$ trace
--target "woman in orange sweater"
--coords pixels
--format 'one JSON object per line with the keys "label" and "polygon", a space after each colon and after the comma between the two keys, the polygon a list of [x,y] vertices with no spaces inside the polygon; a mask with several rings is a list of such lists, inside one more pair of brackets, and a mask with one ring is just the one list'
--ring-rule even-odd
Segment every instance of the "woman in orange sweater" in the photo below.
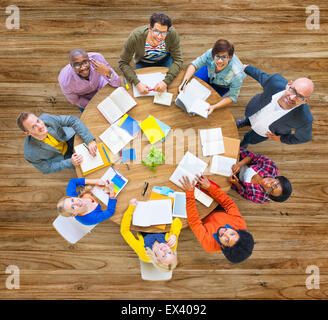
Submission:
{"label": "woman in orange sweater", "polygon": [[[195,183],[190,181],[188,177],[183,177],[180,181],[182,187],[186,194],[187,203],[186,206],[188,223],[191,229],[204,249],[208,252],[212,253],[221,251],[228,260],[233,263],[239,263],[247,259],[252,253],[254,245],[254,240],[252,236],[246,229],[246,224],[235,203],[219,188],[210,183],[208,179],[204,176],[197,176]],[[201,221],[196,206],[194,194],[194,189],[196,181],[204,189],[208,191],[210,196],[216,200],[222,207],[222,210],[214,211]]]}

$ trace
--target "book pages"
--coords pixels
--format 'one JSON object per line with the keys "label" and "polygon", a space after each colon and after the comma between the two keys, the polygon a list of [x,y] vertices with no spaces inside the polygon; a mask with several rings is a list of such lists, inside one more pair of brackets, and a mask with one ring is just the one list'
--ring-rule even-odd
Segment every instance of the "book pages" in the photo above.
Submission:
{"label": "book pages", "polygon": [[213,156],[211,164],[210,171],[212,173],[224,176],[228,176],[232,175],[232,165],[236,164],[236,159],[231,158],[223,156],[217,155],[215,156]]}
{"label": "book pages", "polygon": [[121,87],[119,87],[113,91],[110,95],[111,98],[117,105],[119,107],[123,114],[124,114],[137,104],[137,103],[128,92],[125,88]]}
{"label": "book pages", "polygon": [[221,128],[213,128],[209,129],[203,129],[199,130],[199,132],[202,148],[203,156],[207,156],[221,154],[225,153],[225,149],[223,137]]}
{"label": "book pages", "polygon": [[103,165],[104,165],[104,163],[98,149],[97,150],[96,156],[94,157],[90,154],[86,146],[86,144],[80,144],[74,147],[75,151],[75,152],[83,156],[83,160],[80,166],[83,173],[94,169]]}

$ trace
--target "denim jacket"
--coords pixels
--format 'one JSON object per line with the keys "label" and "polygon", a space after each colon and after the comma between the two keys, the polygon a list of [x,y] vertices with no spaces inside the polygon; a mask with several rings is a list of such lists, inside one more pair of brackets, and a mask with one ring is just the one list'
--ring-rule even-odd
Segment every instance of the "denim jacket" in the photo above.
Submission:
{"label": "denim jacket", "polygon": [[208,49],[205,53],[194,60],[191,63],[197,70],[206,65],[207,67],[209,80],[210,82],[222,87],[230,88],[229,92],[226,95],[230,97],[234,102],[237,102],[239,93],[243,80],[246,76],[243,70],[242,63],[235,54],[233,57],[225,68],[219,73],[215,73],[216,66],[214,60],[212,56],[212,49]]}

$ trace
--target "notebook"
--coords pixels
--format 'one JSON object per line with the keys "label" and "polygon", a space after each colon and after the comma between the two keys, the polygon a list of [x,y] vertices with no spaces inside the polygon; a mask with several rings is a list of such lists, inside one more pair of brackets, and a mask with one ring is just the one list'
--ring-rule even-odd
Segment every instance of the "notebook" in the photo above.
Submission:
{"label": "notebook", "polygon": [[[114,186],[115,198],[119,194],[122,189],[124,188],[128,181],[124,176],[111,166],[101,178],[102,179],[100,180],[113,182]],[[94,187],[93,187],[91,191],[102,203],[106,205],[108,204],[109,196],[105,191],[103,187],[96,186]]]}
{"label": "notebook", "polygon": [[192,114],[197,114],[205,118],[209,117],[208,116],[208,111],[205,110],[211,105],[205,101],[210,95],[211,91],[194,78],[185,86],[185,91],[180,91],[175,101],[175,104],[186,112]]}
{"label": "notebook", "polygon": [[148,116],[148,118],[147,118],[141,122],[140,126],[142,130],[148,139],[151,144],[153,144],[159,141],[164,138],[165,138],[165,134],[156,120],[153,116]]}
{"label": "notebook", "polygon": [[[153,90],[156,85],[156,84],[164,80],[165,78],[165,74],[158,72],[154,72],[156,73],[142,74],[138,74],[137,76],[141,83],[148,85]],[[156,92],[152,90],[153,91],[150,91],[146,94],[140,94],[136,86],[134,84],[133,87],[133,93],[134,97],[153,96],[157,93]]]}
{"label": "notebook", "polygon": [[130,135],[135,136],[136,136],[141,129],[137,121],[127,114],[125,114],[118,122],[118,126],[127,131]]}
{"label": "notebook", "polygon": [[201,143],[203,156],[209,156],[213,155],[222,154],[225,152],[223,136],[222,137],[222,132],[221,128],[213,128],[209,129],[203,129],[199,130],[199,132]]}
{"label": "notebook", "polygon": [[134,211],[132,223],[136,226],[141,226],[145,227],[154,225],[171,224],[172,222],[172,203],[170,199],[163,200],[150,200],[145,202],[141,201],[138,202],[137,206]]}
{"label": "notebook", "polygon": [[229,177],[228,176],[232,175],[232,165],[236,164],[236,159],[228,157],[217,155],[212,157],[211,167],[210,168],[210,172],[216,174]]}
{"label": "notebook", "polygon": [[137,103],[128,92],[125,88],[121,87],[116,89],[106,98],[97,106],[97,108],[107,121],[111,124],[119,119],[128,111],[137,104]]}
{"label": "notebook", "polygon": [[86,144],[82,143],[74,147],[76,153],[80,155],[82,155],[83,159],[82,163],[80,165],[83,175],[84,175],[88,172],[104,165],[104,162],[98,148],[97,151],[96,156],[94,157],[90,154]]}
{"label": "notebook", "polygon": [[157,104],[161,104],[163,105],[170,106],[172,101],[173,95],[172,93],[166,92],[159,93],[157,92],[154,97],[154,101],[153,102]]}
{"label": "notebook", "polygon": [[127,131],[118,126],[118,125],[117,121],[116,123],[112,125],[102,133],[99,137],[107,146],[113,154],[116,154],[130,142],[135,136],[130,135]]}

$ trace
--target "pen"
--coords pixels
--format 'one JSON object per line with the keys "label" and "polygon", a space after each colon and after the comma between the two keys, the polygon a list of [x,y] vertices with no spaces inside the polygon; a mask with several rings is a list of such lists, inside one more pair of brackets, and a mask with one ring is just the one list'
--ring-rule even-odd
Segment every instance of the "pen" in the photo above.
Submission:
{"label": "pen", "polygon": [[181,88],[181,92],[182,91],[188,80],[186,79],[183,84]]}
{"label": "pen", "polygon": [[83,146],[89,151],[89,150],[88,146],[84,143],[83,142]]}
{"label": "pen", "polygon": [[103,145],[102,144],[102,148],[106,156],[109,163],[110,163],[110,160],[105,149]]}
{"label": "pen", "polygon": [[144,196],[148,188],[149,184],[148,182],[145,182],[144,189],[142,195],[143,196]]}
{"label": "pen", "polygon": [[148,89],[148,91],[154,91],[154,89]]}
{"label": "pen", "polygon": [[125,77],[123,78],[125,85],[126,89],[129,89],[129,86]]}

